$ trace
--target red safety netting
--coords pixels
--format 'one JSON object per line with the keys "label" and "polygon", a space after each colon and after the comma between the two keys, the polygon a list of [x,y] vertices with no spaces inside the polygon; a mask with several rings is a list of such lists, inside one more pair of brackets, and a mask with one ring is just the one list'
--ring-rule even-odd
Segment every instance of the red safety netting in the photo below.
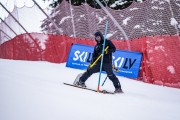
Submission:
{"label": "red safety netting", "polygon": [[147,55],[147,64],[149,75],[151,79],[149,82],[161,85],[176,87],[180,87],[180,57],[179,59],[180,53],[180,37],[178,36],[155,36],[153,37],[146,37],[147,51],[146,49]]}
{"label": "red safety netting", "polygon": [[[155,84],[180,88],[180,36],[169,36],[163,35],[165,36],[150,36],[134,39],[129,41],[132,51],[141,52],[143,53],[142,64],[141,62],[140,72],[137,80],[140,80],[146,82]],[[31,40],[27,34],[22,34],[17,36],[11,40],[10,40],[0,45],[0,58],[19,60],[34,60],[47,61],[51,62],[58,63],[66,62],[69,52],[71,46],[76,43],[81,44],[90,45],[94,46],[96,43],[94,40],[78,38],[74,38],[63,35],[49,35],[34,33],[29,34],[35,39]],[[111,40],[115,45],[117,49],[124,50],[128,50],[128,46],[126,40]]]}

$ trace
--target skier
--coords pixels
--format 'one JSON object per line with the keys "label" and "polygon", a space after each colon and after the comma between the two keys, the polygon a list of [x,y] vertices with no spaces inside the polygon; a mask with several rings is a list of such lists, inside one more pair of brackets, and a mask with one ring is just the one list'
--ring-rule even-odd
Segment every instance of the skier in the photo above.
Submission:
{"label": "skier", "polygon": [[[115,93],[121,93],[123,92],[121,88],[121,85],[118,79],[113,72],[112,67],[112,53],[116,51],[116,49],[114,45],[110,40],[106,40],[105,49],[107,45],[108,46],[109,46],[108,50],[104,52],[103,63],[102,67],[102,71],[105,71],[107,74],[108,78],[112,81],[115,88]],[[77,82],[75,84],[78,86],[82,87],[86,87],[85,82],[93,73],[96,73],[100,71],[100,69],[101,61],[99,60],[95,65],[90,68],[88,67],[86,72],[84,72]],[[93,63],[102,52],[104,40],[104,38],[101,32],[99,31],[98,31],[94,34],[95,38],[95,39],[97,43],[94,48],[94,50],[91,63]]]}

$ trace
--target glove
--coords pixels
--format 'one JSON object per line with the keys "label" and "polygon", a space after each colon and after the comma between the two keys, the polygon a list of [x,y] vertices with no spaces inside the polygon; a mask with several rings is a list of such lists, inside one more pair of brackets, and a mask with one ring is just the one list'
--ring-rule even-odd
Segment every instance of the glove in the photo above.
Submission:
{"label": "glove", "polygon": [[115,71],[115,72],[119,72],[119,69],[117,67],[116,69],[114,65],[112,65],[112,69],[116,70]]}
{"label": "glove", "polygon": [[115,68],[115,72],[118,73],[119,71],[119,69]]}

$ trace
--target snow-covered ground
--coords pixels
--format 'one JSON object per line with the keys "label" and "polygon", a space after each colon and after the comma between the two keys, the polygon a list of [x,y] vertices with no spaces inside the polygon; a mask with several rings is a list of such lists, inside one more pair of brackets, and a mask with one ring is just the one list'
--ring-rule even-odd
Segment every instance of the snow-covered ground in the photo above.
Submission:
{"label": "snow-covered ground", "polygon": [[[59,64],[51,63],[47,62],[33,61],[28,61],[10,60],[0,59],[0,120],[180,120],[180,89],[171,88],[154,85],[149,84],[138,81],[133,80],[122,77],[118,77],[122,85],[122,87],[125,93],[123,94],[117,94],[113,95],[103,94],[63,85],[63,82],[72,83],[75,78],[77,74],[81,73],[84,71],[65,67],[65,63]],[[94,74],[86,83],[87,87],[96,89],[97,87],[98,74]],[[107,81],[102,89],[105,89],[110,91],[114,91],[113,85],[109,79]],[[102,82],[106,75],[102,74]]]}

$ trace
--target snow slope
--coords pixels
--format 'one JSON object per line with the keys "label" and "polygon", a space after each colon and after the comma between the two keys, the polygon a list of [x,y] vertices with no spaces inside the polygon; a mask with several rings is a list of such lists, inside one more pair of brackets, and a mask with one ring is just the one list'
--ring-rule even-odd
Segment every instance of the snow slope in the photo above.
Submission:
{"label": "snow slope", "polygon": [[[63,82],[72,83],[77,74],[78,74],[84,71],[65,67],[65,63],[59,64],[45,62],[35,61],[30,61],[10,60],[0,59],[0,120],[180,120],[180,90],[178,89],[159,86],[145,83],[129,79],[122,77],[118,77],[122,85],[122,87],[125,93],[112,95],[96,93],[94,92],[72,87],[66,86],[62,84]],[[97,73],[89,78],[86,84],[89,88],[93,88],[96,89],[97,85],[98,75]],[[115,91],[110,80],[107,81],[102,89],[105,89],[111,91]],[[103,73],[101,83],[106,76],[106,75]]]}

